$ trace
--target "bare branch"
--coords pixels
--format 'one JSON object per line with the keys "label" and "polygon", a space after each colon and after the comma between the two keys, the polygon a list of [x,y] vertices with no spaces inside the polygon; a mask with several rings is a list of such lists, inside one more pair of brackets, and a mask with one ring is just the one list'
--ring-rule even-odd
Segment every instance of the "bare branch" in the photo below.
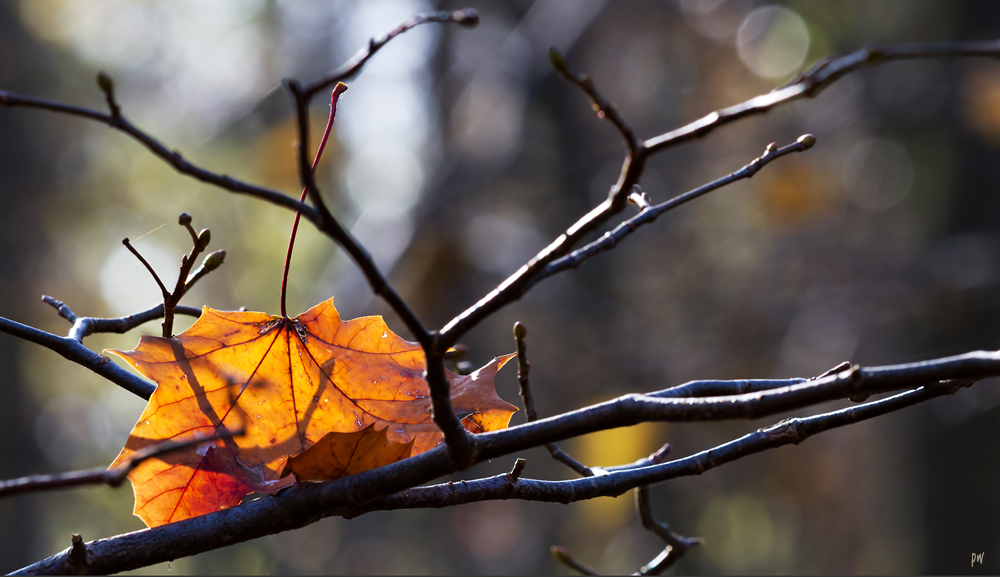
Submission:
{"label": "bare branch", "polygon": [[93,352],[76,339],[71,337],[62,337],[4,318],[0,316],[0,331],[46,347],[58,353],[67,359],[87,368],[136,395],[148,400],[157,386],[137,376],[120,367],[108,358]]}
{"label": "bare branch", "polygon": [[750,455],[789,444],[798,444],[819,433],[883,415],[944,395],[952,394],[960,388],[971,384],[971,380],[957,380],[930,385],[879,400],[805,418],[789,419],[688,457],[636,469],[618,471],[592,477],[562,481],[549,481],[521,479],[514,485],[505,482],[502,475],[459,483],[449,483],[409,489],[361,506],[350,506],[334,513],[348,518],[376,510],[394,510],[404,508],[439,508],[487,500],[510,499],[565,503],[600,497],[618,496],[632,489],[680,477],[696,475]]}
{"label": "bare branch", "polygon": [[444,326],[437,344],[438,348],[452,346],[470,329],[504,306],[521,298],[540,272],[552,262],[567,254],[586,235],[623,210],[634,185],[638,184],[644,170],[646,158],[671,146],[701,137],[719,127],[749,115],[763,113],[775,106],[814,94],[848,72],[867,65],[894,60],[959,57],[1000,57],[1000,41],[982,42],[948,42],[883,46],[872,45],[842,58],[823,61],[797,83],[716,112],[676,130],[645,141],[642,145],[626,156],[618,182],[612,187],[609,198],[584,216],[497,287]]}
{"label": "bare branch", "polygon": [[808,150],[815,144],[815,138],[811,135],[803,135],[794,143],[778,148],[774,143],[770,144],[762,155],[735,172],[697,188],[677,196],[663,203],[642,209],[637,215],[625,221],[596,240],[564,257],[552,262],[536,275],[523,287],[525,292],[541,280],[565,270],[576,268],[585,261],[602,252],[611,250],[622,240],[640,227],[653,222],[662,214],[699,197],[739,180],[752,178],[758,171],[772,161],[788,154]]}
{"label": "bare branch", "polygon": [[192,239],[192,248],[188,254],[182,257],[177,280],[173,291],[169,292],[164,291],[164,320],[162,324],[162,337],[167,338],[173,337],[173,322],[174,314],[179,302],[190,288],[202,277],[222,265],[226,254],[224,250],[215,251],[206,257],[195,275],[191,277],[191,270],[197,257],[206,249],[211,240],[210,230],[206,228],[196,234],[191,224],[192,218],[189,213],[180,213],[178,220],[179,225],[185,227]]}
{"label": "bare branch", "polygon": [[302,93],[307,101],[323,90],[339,82],[345,81],[356,75],[368,61],[376,53],[386,44],[394,38],[417,26],[427,23],[455,23],[464,27],[475,27],[479,22],[479,16],[475,9],[468,8],[452,12],[442,11],[441,12],[415,15],[400,24],[378,39],[372,38],[369,42],[368,46],[358,51],[349,61],[327,76],[317,80],[302,87]]}
{"label": "bare branch", "polygon": [[806,97],[813,97],[832,83],[848,73],[867,66],[893,61],[940,58],[973,57],[1000,58],[1000,41],[988,41],[956,42],[936,42],[890,45],[871,44],[843,57],[822,59],[809,70],[787,85],[739,104],[716,111],[685,126],[645,141],[644,146],[649,153],[655,153],[684,142],[700,138],[722,126],[748,116],[764,113],[777,106]]}
{"label": "bare branch", "polygon": [[559,562],[583,575],[599,575],[594,569],[572,557],[565,548],[558,546],[552,546],[550,550],[553,557]]}
{"label": "bare branch", "polygon": [[149,446],[139,451],[132,457],[117,467],[111,468],[100,468],[49,475],[34,475],[0,482],[0,498],[17,494],[73,487],[83,485],[104,484],[114,488],[122,485],[130,472],[146,460],[198,446],[210,441],[244,435],[244,430],[233,432],[225,432],[214,435],[181,441],[167,440]]}
{"label": "bare branch", "polygon": [[[145,566],[304,526],[328,515],[355,516],[371,511],[408,508],[445,507],[483,500],[514,499],[565,503],[604,496],[618,496],[631,489],[679,477],[695,475],[755,453],[792,443],[796,444],[815,434],[878,416],[956,391],[976,378],[1000,375],[1000,365],[986,353],[972,353],[938,361],[850,371],[881,381],[895,380],[930,384],[888,398],[806,418],[788,420],[695,455],[670,462],[567,481],[539,481],[520,478],[511,483],[505,474],[474,481],[410,488],[456,470],[444,446],[391,465],[325,483],[300,483],[282,491],[279,495],[180,522],[88,543],[91,554],[88,570],[95,573],[109,573]],[[570,413],[553,418],[480,436],[493,438],[494,457],[537,446],[547,441],[542,435],[527,440],[518,432],[533,428],[548,429],[550,424],[580,419]],[[18,573],[65,573],[68,550],[22,569]],[[959,380],[934,381],[948,378],[950,372]],[[491,456],[483,450],[478,457],[483,460]],[[619,426],[606,421],[604,429]],[[661,399],[678,403],[687,399]],[[836,375],[815,381],[841,377]]]}
{"label": "bare branch", "polygon": [[638,575],[656,575],[661,573],[671,566],[690,549],[701,544],[703,540],[696,538],[687,538],[674,533],[667,524],[655,519],[652,514],[649,502],[649,485],[636,488],[636,506],[639,513],[643,527],[659,536],[667,545],[663,552],[638,571]]}
{"label": "bare branch", "polygon": [[567,268],[573,268],[596,253],[609,250],[637,227],[652,221],[661,214],[686,202],[740,179],[749,178],[771,161],[791,153],[809,149],[815,144],[815,138],[806,134],[796,142],[781,148],[769,144],[764,154],[734,173],[676,197],[659,205],[645,209],[587,246],[564,257],[578,241],[624,207],[616,208],[617,199],[627,200],[629,196],[616,193],[626,187],[631,191],[641,173],[645,157],[643,153],[627,158],[622,177],[609,198],[581,219],[535,257],[474,305],[450,321],[440,332],[439,347],[452,345],[468,330],[507,304],[519,299],[537,282]]}
{"label": "bare branch", "polygon": [[[74,323],[67,337],[81,343],[85,337],[97,333],[113,333],[124,334],[140,325],[163,317],[163,303],[159,304],[145,311],[124,317],[112,318],[78,317],[64,302],[47,295],[42,295],[42,301],[54,307],[62,317]],[[178,306],[173,310],[177,314],[196,317],[201,316],[202,310],[194,307],[184,306]],[[193,278],[188,284],[188,289],[197,280]]]}
{"label": "bare branch", "polygon": [[28,96],[0,89],[0,105],[8,107],[23,107],[40,109],[94,120],[105,124],[130,136],[142,144],[155,156],[163,160],[172,166],[180,173],[204,182],[235,193],[245,194],[292,210],[302,210],[303,216],[313,222],[317,222],[317,215],[312,208],[280,192],[251,184],[200,167],[187,161],[179,152],[170,150],[156,139],[133,124],[123,115],[112,115],[81,107],[50,100]]}
{"label": "bare branch", "polygon": [[613,124],[622,137],[630,154],[635,154],[643,148],[643,142],[638,138],[630,125],[623,119],[615,106],[597,91],[592,79],[582,74],[578,75],[570,70],[565,58],[557,48],[549,47],[549,59],[554,69],[564,78],[585,92],[590,99],[599,118],[605,118]]}
{"label": "bare branch", "polygon": [[148,262],[130,243],[128,238],[123,238],[122,243],[140,262],[147,270],[157,284],[161,291],[162,295],[165,300],[170,297],[170,292],[168,291],[156,272]]}

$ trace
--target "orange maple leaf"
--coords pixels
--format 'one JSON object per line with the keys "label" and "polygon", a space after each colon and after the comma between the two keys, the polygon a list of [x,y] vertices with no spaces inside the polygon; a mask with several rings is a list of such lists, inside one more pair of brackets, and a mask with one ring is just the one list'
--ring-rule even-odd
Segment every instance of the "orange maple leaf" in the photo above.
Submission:
{"label": "orange maple leaf", "polygon": [[[288,458],[301,453],[329,433],[353,433],[375,424],[389,442],[412,443],[412,454],[419,454],[439,444],[444,436],[432,421],[429,391],[423,376],[426,364],[422,348],[393,334],[380,317],[365,317],[343,322],[330,299],[293,319],[252,312],[220,312],[207,307],[193,327],[171,339],[143,335],[134,351],[113,351],[158,385],[113,467],[148,445],[167,439],[187,439],[246,428],[245,435],[212,442],[197,449],[143,462],[129,475],[135,495],[135,513],[150,527],[181,520],[238,504],[251,492],[272,492],[292,482],[292,477],[281,478]],[[501,356],[469,376],[449,374],[453,409],[460,415],[474,415],[475,432],[503,429],[517,408],[497,397],[493,383],[495,374],[512,355]]]}

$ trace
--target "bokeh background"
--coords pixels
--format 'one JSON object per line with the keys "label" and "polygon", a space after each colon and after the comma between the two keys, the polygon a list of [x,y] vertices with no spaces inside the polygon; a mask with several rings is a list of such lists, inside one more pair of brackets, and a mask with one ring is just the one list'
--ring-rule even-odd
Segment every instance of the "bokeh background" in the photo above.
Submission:
{"label": "bokeh background", "polygon": [[[413,12],[474,6],[483,20],[476,30],[430,25],[408,32],[380,52],[347,92],[318,180],[329,202],[427,324],[439,327],[494,286],[601,199],[615,180],[624,153],[616,132],[594,115],[584,96],[549,70],[546,48],[560,46],[575,69],[588,73],[643,137],[650,137],[772,89],[822,56],[852,51],[865,43],[1000,38],[1000,4],[983,2],[767,1],[754,0],[284,1],[14,0],[0,3],[0,88],[102,109],[94,77],[99,69],[113,75],[125,114],[169,145],[210,169],[297,194],[292,109],[278,82],[284,77],[314,79]],[[1000,63],[984,60],[899,63],[851,74],[817,97],[736,124],[651,160],[642,185],[656,202],[740,168],[773,141],[784,144],[812,131],[820,144],[667,216],[581,268],[545,282],[464,338],[476,365],[512,350],[511,324],[526,323],[536,403],[543,415],[696,379],[813,376],[842,361],[883,365],[1000,346],[1000,171]],[[1000,391],[993,381],[958,394],[653,489],[654,509],[679,532],[707,539],[673,569],[677,573],[996,573],[1000,544]],[[184,299],[190,305],[275,312],[291,213],[182,178],[132,140],[92,122],[25,109],[0,109],[0,315],[61,334],[69,328],[39,296],[62,298],[80,315],[119,316],[157,304],[157,286],[120,244],[128,236],[165,278],[172,274],[189,241],[175,219],[184,210],[228,252],[226,263]],[[370,514],[353,520],[328,519],[309,527],[146,569],[153,573],[522,574],[566,572],[547,553],[557,543],[603,572],[631,572],[660,551],[658,540],[641,529],[630,496],[569,505],[493,501],[450,509]],[[144,402],[38,346],[0,335],[0,477],[104,466],[117,454]],[[129,490],[98,487],[0,500],[0,569],[11,570],[67,547],[72,532],[91,539],[139,529]],[[301,311],[333,294],[344,317],[384,313],[392,329],[407,334],[341,251],[307,225],[300,232],[290,283],[290,311]],[[669,441],[676,457],[699,451],[777,420],[636,427],[586,436],[563,446],[590,466],[629,463]],[[530,477],[560,479],[573,475],[540,449],[526,452]],[[88,337],[91,349],[131,348],[155,322],[129,335]],[[465,478],[508,471],[514,456],[470,469]],[[513,369],[497,378],[501,397],[519,403]],[[327,116],[325,97],[312,109],[317,132]],[[985,567],[969,568],[970,553],[985,552]]]}

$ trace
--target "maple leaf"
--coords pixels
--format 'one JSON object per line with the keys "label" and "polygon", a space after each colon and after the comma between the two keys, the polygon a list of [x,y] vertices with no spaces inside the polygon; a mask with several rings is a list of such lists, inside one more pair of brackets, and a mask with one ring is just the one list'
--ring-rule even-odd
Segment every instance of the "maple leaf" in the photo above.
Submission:
{"label": "maple leaf", "polygon": [[[282,476],[288,458],[306,450],[329,433],[353,433],[375,424],[390,442],[411,443],[414,456],[440,444],[444,437],[432,419],[428,386],[423,377],[426,365],[423,349],[391,332],[380,316],[343,321],[329,299],[293,319],[252,312],[224,312],[205,307],[202,315],[189,330],[170,339],[143,335],[134,351],[113,351],[158,385],[113,467],[148,445],[167,439],[180,440],[246,428],[246,435],[206,443],[202,448],[144,462],[129,475],[135,495],[135,512],[150,528],[236,505],[250,492],[272,492],[294,481]],[[501,356],[471,375],[461,376],[448,372],[453,407],[457,414],[474,416],[475,432],[503,429],[517,408],[497,397],[493,383],[497,370],[514,355]]]}

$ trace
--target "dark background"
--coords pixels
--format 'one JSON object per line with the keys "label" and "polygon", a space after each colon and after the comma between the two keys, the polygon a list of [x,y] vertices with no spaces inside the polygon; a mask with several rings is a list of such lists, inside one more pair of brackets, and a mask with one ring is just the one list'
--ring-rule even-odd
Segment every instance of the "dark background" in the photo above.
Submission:
{"label": "dark background", "polygon": [[[557,44],[647,139],[771,89],[821,57],[853,51],[867,43],[1000,38],[1000,5],[984,2],[768,2],[747,0],[468,2],[104,2],[23,0],[0,3],[0,88],[102,108],[94,74],[104,69],[114,77],[125,115],[206,167],[296,194],[293,127],[288,98],[275,86],[283,77],[316,78],[412,12],[475,6],[483,19],[479,29],[425,26],[393,41],[350,86],[319,178],[326,196],[427,324],[441,326],[496,285],[606,195],[624,154],[614,129],[596,118],[583,95],[549,71],[546,50]],[[1000,139],[1000,63],[982,60],[896,63],[850,75],[817,97],[744,121],[651,159],[642,186],[656,202],[738,169],[774,141],[784,144],[809,131],[819,138],[814,150],[778,161],[756,176],[675,211],[580,269],[547,281],[470,333],[464,341],[477,365],[512,349],[511,324],[526,323],[536,403],[544,416],[693,379],[812,376],[844,360],[865,364],[899,363],[1000,346],[1000,235],[997,150]],[[679,532],[707,539],[676,566],[676,573],[996,573],[1000,562],[999,391],[988,380],[956,395],[654,488],[654,509]],[[0,315],[62,334],[69,326],[38,298],[50,293],[86,316],[122,315],[157,303],[157,287],[119,243],[127,235],[135,244],[161,271],[174,271],[187,235],[172,223],[182,210],[213,232],[213,248],[227,248],[227,263],[185,298],[189,305],[276,312],[280,270],[292,214],[184,179],[122,135],[83,120],[23,109],[0,110]],[[603,572],[632,572],[662,547],[639,524],[630,496],[569,505],[504,502],[326,520],[303,529],[151,568],[158,573],[548,573],[564,571],[547,553],[557,543]],[[4,400],[0,405],[0,477],[106,465],[117,454],[144,402],[36,345],[0,336]],[[129,490],[97,487],[0,501],[0,569],[11,570],[67,547],[73,531],[91,539],[139,529]],[[297,246],[288,308],[298,312],[334,294],[344,318],[383,313],[392,329],[407,334],[338,248],[305,225]],[[652,424],[591,435],[562,445],[589,466],[631,462],[669,441],[680,458],[783,418],[763,421],[688,425]],[[551,479],[572,477],[540,449],[527,452],[527,476]],[[88,337],[93,350],[134,347],[138,334]],[[514,369],[504,369],[497,381],[501,397],[518,403]],[[466,478],[509,470],[513,456],[467,471]],[[325,96],[314,103],[315,135],[327,116]],[[983,566],[969,567],[971,553],[985,553]],[[755,37],[752,23],[769,22]]]}

